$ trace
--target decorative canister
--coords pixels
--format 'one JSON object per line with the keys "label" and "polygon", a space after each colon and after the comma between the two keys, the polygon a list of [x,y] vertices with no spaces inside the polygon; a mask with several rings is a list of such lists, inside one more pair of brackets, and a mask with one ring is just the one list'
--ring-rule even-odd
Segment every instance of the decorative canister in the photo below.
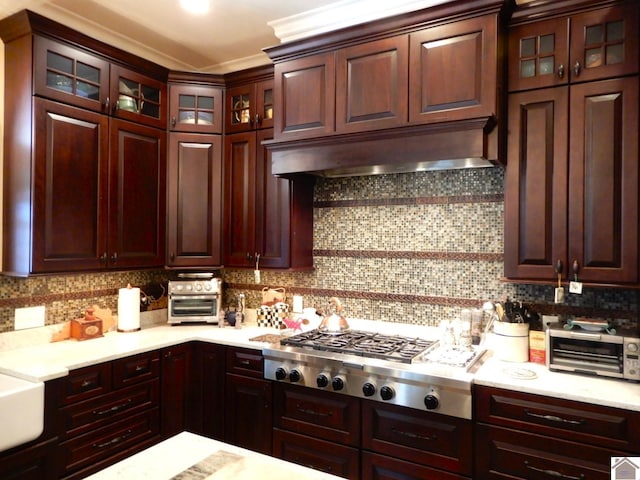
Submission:
{"label": "decorative canister", "polygon": [[273,327],[278,328],[285,328],[284,319],[288,318],[289,308],[289,304],[282,302],[278,302],[272,307],[274,316],[273,321]]}
{"label": "decorative canister", "polygon": [[263,305],[256,309],[257,325],[263,327],[269,327],[273,326],[273,322],[274,314],[272,307],[265,305]]}

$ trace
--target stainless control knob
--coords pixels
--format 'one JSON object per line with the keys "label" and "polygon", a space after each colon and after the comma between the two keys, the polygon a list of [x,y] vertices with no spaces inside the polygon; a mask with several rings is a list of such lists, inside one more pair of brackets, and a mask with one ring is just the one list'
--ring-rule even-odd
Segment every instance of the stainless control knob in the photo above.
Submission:
{"label": "stainless control knob", "polygon": [[282,367],[278,367],[275,372],[275,378],[278,380],[283,380],[287,377],[287,373],[286,369]]}
{"label": "stainless control knob", "polygon": [[382,399],[386,401],[390,400],[395,396],[395,392],[393,388],[389,386],[382,386],[380,390],[380,395]]}
{"label": "stainless control knob", "polygon": [[318,375],[316,379],[316,383],[319,388],[324,388],[328,386],[329,384],[329,378],[326,374],[322,373]]}
{"label": "stainless control knob", "polygon": [[298,382],[302,379],[302,375],[299,370],[294,369],[290,371],[289,378],[290,382],[294,383]]}
{"label": "stainless control knob", "polygon": [[438,408],[439,406],[439,397],[437,393],[435,392],[431,392],[431,393],[426,395],[424,399],[424,403],[427,409],[430,410],[434,410]]}
{"label": "stainless control knob", "polygon": [[363,393],[366,397],[370,397],[374,395],[376,392],[376,388],[374,384],[370,382],[366,382],[363,386],[362,389]]}
{"label": "stainless control knob", "polygon": [[345,385],[345,381],[343,377],[337,376],[332,379],[332,386],[333,390],[338,391],[343,390]]}

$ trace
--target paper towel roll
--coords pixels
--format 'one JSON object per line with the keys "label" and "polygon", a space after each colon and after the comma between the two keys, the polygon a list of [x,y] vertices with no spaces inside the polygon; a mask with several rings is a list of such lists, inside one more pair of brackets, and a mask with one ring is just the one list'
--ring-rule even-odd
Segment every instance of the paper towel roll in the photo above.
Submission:
{"label": "paper towel roll", "polygon": [[129,286],[128,287],[119,289],[118,304],[118,325],[117,330],[120,332],[131,332],[140,330],[140,289]]}

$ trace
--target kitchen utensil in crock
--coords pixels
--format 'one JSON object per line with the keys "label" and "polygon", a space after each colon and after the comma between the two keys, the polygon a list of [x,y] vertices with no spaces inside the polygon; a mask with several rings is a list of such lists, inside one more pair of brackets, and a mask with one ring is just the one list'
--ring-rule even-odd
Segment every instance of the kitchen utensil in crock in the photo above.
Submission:
{"label": "kitchen utensil in crock", "polygon": [[342,333],[350,330],[350,328],[346,318],[341,315],[342,310],[343,308],[341,302],[335,297],[330,297],[329,304],[327,310],[327,315],[322,320],[318,328],[319,331],[323,333],[334,334]]}

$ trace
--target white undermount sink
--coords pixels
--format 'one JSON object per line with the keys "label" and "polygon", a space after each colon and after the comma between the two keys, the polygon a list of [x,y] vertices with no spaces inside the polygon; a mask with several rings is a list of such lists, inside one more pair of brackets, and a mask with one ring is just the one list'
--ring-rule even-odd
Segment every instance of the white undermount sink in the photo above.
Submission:
{"label": "white undermount sink", "polygon": [[35,439],[42,434],[44,423],[44,382],[32,382],[5,374],[0,374],[0,452]]}

